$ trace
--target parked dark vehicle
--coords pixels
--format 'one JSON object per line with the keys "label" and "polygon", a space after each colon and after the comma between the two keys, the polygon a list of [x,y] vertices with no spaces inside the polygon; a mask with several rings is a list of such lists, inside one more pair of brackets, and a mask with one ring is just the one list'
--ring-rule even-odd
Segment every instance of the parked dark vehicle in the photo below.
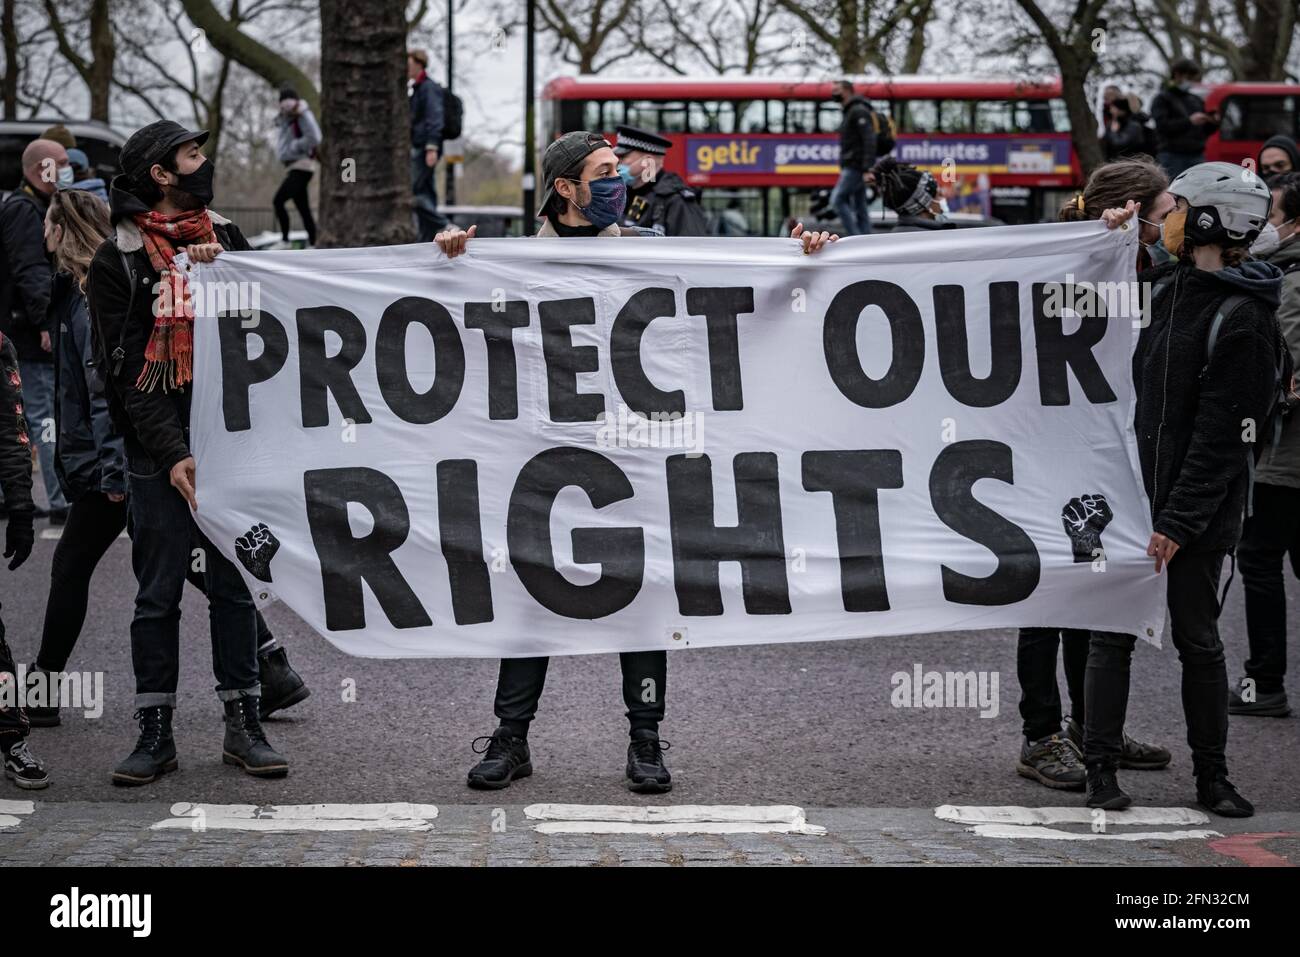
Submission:
{"label": "parked dark vehicle", "polygon": [[126,138],[107,124],[93,120],[73,120],[56,117],[40,117],[32,119],[0,121],[0,195],[7,195],[21,183],[21,155],[26,146],[52,126],[60,124],[66,127],[77,140],[77,147],[86,153],[95,175],[109,182],[118,171],[118,153]]}

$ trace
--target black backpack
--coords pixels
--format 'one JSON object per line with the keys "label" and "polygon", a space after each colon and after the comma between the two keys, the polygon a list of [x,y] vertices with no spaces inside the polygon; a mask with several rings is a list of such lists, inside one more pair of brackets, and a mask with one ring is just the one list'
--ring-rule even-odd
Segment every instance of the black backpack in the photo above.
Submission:
{"label": "black backpack", "polygon": [[452,140],[457,139],[462,135],[463,125],[463,103],[460,97],[447,88],[442,87],[443,107],[443,128],[442,135],[444,140]]}

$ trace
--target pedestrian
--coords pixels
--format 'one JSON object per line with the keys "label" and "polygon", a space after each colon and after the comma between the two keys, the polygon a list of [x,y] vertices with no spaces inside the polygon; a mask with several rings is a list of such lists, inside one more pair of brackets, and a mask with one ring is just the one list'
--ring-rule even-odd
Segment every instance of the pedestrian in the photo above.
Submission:
{"label": "pedestrian", "polygon": [[[1083,790],[1087,784],[1083,758],[1086,711],[1085,678],[1091,633],[1082,629],[1046,628],[1021,628],[1017,644],[1017,680],[1021,689],[1020,708],[1023,738],[1016,769],[1020,775],[1054,789]],[[1059,221],[1100,220],[1108,209],[1122,208],[1132,200],[1144,211],[1139,223],[1139,248],[1136,265],[1139,275],[1153,263],[1147,250],[1159,241],[1161,223],[1176,202],[1168,192],[1169,179],[1154,162],[1146,158],[1121,160],[1100,166],[1090,177],[1083,191],[1059,210]],[[1122,769],[1159,770],[1167,767],[1173,758],[1167,748],[1135,740],[1125,732],[1117,765]],[[1062,726],[1062,700],[1057,679],[1058,646],[1064,670],[1070,710]]]}
{"label": "pedestrian", "polygon": [[322,140],[320,129],[306,100],[301,99],[294,88],[287,86],[279,91],[279,110],[277,114],[277,157],[286,168],[286,175],[272,200],[282,236],[282,242],[288,245],[290,236],[287,202],[291,199],[298,211],[308,238],[308,246],[314,246],[316,241],[316,226],[311,212],[308,186],[316,168],[316,155]]}
{"label": "pedestrian", "polygon": [[236,225],[208,208],[213,198],[214,165],[200,150],[209,133],[187,130],[173,121],[158,121],[135,132],[121,148],[121,173],[111,184],[113,236],[99,247],[90,266],[87,283],[90,310],[106,374],[109,409],[126,453],[133,567],[139,584],[131,633],[140,736],[134,750],[114,771],[114,784],[145,785],[178,765],[171,723],[177,700],[180,603],[187,570],[198,547],[208,598],[216,691],[226,710],[223,760],[255,776],[278,777],[288,773],[288,762],[271,747],[260,724],[256,625],[252,599],[236,568],[199,531],[190,512],[197,509],[195,462],[188,444],[193,336],[188,281],[172,257],[183,250],[191,262],[210,262],[224,249],[250,248]]}
{"label": "pedestrian", "polygon": [[1258,154],[1257,165],[1259,174],[1267,179],[1272,176],[1300,171],[1300,152],[1294,139],[1284,134],[1277,134],[1265,141]]}
{"label": "pedestrian", "polygon": [[1134,114],[1129,99],[1123,96],[1118,96],[1107,105],[1107,122],[1106,131],[1102,138],[1102,147],[1105,158],[1110,161],[1146,153],[1145,131],[1142,124]]}
{"label": "pedestrian", "polygon": [[106,204],[109,200],[105,181],[96,175],[85,152],[77,148],[67,149],[68,160],[74,172],[74,178],[69,188],[89,191]]}
{"label": "pedestrian", "polygon": [[[618,225],[625,206],[626,186],[618,171],[619,158],[601,134],[575,130],[551,142],[543,156],[543,191],[538,215],[543,221],[538,237],[628,237],[658,235],[653,229]],[[484,756],[469,772],[467,782],[471,788],[496,790],[508,787],[514,779],[531,775],[533,770],[527,736],[544,687],[549,657],[502,659],[493,709],[500,725],[491,735],[475,739],[472,748]],[[628,787],[636,793],[666,793],[673,783],[662,754],[670,745],[659,738],[659,725],[664,720],[668,654],[662,650],[620,653],[623,695],[630,735],[625,771]],[[440,248],[450,259],[463,254],[477,229],[472,225],[467,232],[452,224],[435,238]],[[816,252],[839,237],[826,233],[804,232],[801,223],[791,232],[805,253]]]}
{"label": "pedestrian", "polygon": [[[1252,425],[1263,433],[1270,419],[1279,376],[1290,382],[1291,364],[1276,319],[1283,277],[1275,265],[1249,259],[1247,249],[1267,221],[1272,197],[1262,181],[1229,162],[1194,165],[1168,187],[1177,204],[1161,225],[1163,245],[1176,259],[1144,272],[1149,301],[1133,362],[1136,398],[1134,424],[1141,468],[1152,515],[1153,533],[1148,548],[1157,574],[1164,572],[1173,641],[1182,665],[1182,699],[1199,805],[1220,816],[1248,817],[1255,809],[1229,780],[1227,760],[1228,682],[1217,620],[1221,607],[1219,584],[1224,559],[1239,541],[1256,445],[1246,443]],[[1116,769],[1122,746],[1134,636],[1096,631],[1091,640],[1085,681],[1087,806],[1110,810],[1128,806],[1132,800],[1119,786]],[[1104,216],[1111,226],[1138,213],[1135,202]]]}
{"label": "pedestrian", "polygon": [[[56,268],[51,308],[56,328],[55,470],[70,508],[68,520],[54,551],[41,641],[34,668],[28,673],[27,716],[32,727],[51,727],[60,724],[59,680],[81,634],[87,612],[90,581],[102,557],[127,526],[126,480],[122,439],[115,434],[108,405],[99,383],[87,376],[94,360],[84,289],[87,273],[99,245],[112,234],[109,207],[87,193],[63,189],[53,195],[45,224],[46,244]],[[262,690],[260,717],[304,699],[309,693],[258,613],[257,617],[259,670]],[[187,578],[202,591],[204,577],[187,564]]]}
{"label": "pedestrian", "polygon": [[75,177],[64,147],[52,140],[38,139],[28,144],[22,155],[22,183],[0,206],[0,332],[13,341],[24,385],[23,399],[31,438],[35,443],[49,509],[37,512],[48,516],[52,525],[62,525],[68,512],[54,470],[53,404],[54,391],[53,334],[48,315],[52,275],[44,244],[44,219],[51,196],[59,185],[69,185]]}
{"label": "pedestrian", "polygon": [[617,138],[614,152],[621,160],[618,171],[627,189],[627,206],[622,219],[623,225],[651,228],[667,236],[704,236],[710,234],[708,218],[700,206],[698,193],[690,188],[680,176],[662,168],[672,142],[666,138],[634,127],[621,125],[616,128]]}
{"label": "pedestrian", "polygon": [[[1229,713],[1247,716],[1285,717],[1291,712],[1285,690],[1287,627],[1287,602],[1283,579],[1283,558],[1289,555],[1292,568],[1300,568],[1300,413],[1287,414],[1275,442],[1269,437],[1254,474],[1253,513],[1246,519],[1237,554],[1243,584],[1249,656],[1245,663],[1245,676],[1229,694]],[[1283,272],[1282,289],[1278,320],[1296,366],[1300,366],[1300,173],[1283,173],[1272,180],[1273,207],[1269,220],[1277,228],[1279,244],[1265,259]]]}
{"label": "pedestrian", "polygon": [[1170,177],[1175,177],[1191,167],[1203,162],[1205,142],[1219,127],[1217,118],[1206,112],[1203,99],[1192,91],[1192,85],[1201,78],[1200,66],[1190,59],[1180,59],[1172,65],[1170,82],[1152,101],[1150,113],[1155,125],[1157,144],[1157,161]]}
{"label": "pedestrian", "polygon": [[883,205],[897,214],[897,221],[891,232],[904,232],[952,229],[956,226],[949,218],[942,200],[938,196],[938,183],[929,172],[895,160],[892,156],[885,156],[871,170],[879,189]]}
{"label": "pedestrian", "polygon": [[876,161],[877,147],[873,110],[865,98],[856,94],[850,80],[839,80],[833,86],[832,99],[840,103],[844,110],[840,130],[840,172],[838,181],[831,194],[831,204],[840,218],[845,236],[866,234],[872,231],[867,202],[867,184],[872,181],[870,171]]}
{"label": "pedestrian", "polygon": [[[7,508],[7,519],[4,558],[8,559],[8,569],[13,572],[27,560],[34,545],[30,442],[22,405],[21,379],[16,351],[8,337],[0,332],[0,486]],[[49,785],[49,776],[40,761],[31,754],[27,742],[29,724],[20,703],[17,667],[5,638],[5,625],[0,618],[0,752],[3,756],[5,777],[23,789],[42,789]]]}
{"label": "pedestrian", "polygon": [[444,109],[443,91],[440,85],[427,74],[428,56],[424,50],[409,50],[407,54],[407,73],[411,85],[409,95],[412,181],[419,240],[423,242],[431,241],[435,234],[449,222],[438,210],[435,174],[443,145]]}
{"label": "pedestrian", "polygon": [[74,134],[63,124],[55,124],[48,128],[41,134],[40,138],[58,143],[68,150],[77,148],[77,141]]}

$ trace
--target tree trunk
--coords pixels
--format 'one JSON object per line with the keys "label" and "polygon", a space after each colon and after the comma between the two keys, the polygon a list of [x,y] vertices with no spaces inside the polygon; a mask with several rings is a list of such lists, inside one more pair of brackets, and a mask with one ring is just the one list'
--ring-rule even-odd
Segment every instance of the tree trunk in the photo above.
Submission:
{"label": "tree trunk", "polygon": [[18,40],[15,22],[15,0],[3,0],[3,7],[0,13],[0,32],[3,36],[3,45],[5,56],[5,70],[0,91],[0,98],[3,102],[3,118],[12,120],[17,118],[17,97],[19,66],[18,57]]}
{"label": "tree trunk", "polygon": [[1088,99],[1084,83],[1089,68],[1086,62],[1081,63],[1077,52],[1067,47],[1060,50],[1057,58],[1061,73],[1062,95],[1068,114],[1073,144],[1085,179],[1105,161],[1097,134],[1097,118]]}
{"label": "tree trunk", "polygon": [[108,123],[110,119],[110,96],[112,89],[112,77],[116,51],[113,30],[109,14],[109,0],[94,0],[90,10],[90,42],[92,59],[87,80],[90,96],[90,118]]}
{"label": "tree trunk", "polygon": [[410,242],[414,239],[410,161],[409,110],[405,75],[406,24],[403,5],[386,0],[321,0],[322,131],[320,197],[322,228],[317,246],[326,247],[387,245]]}
{"label": "tree trunk", "polygon": [[[219,53],[255,73],[276,89],[286,83],[293,86],[319,116],[323,113],[316,85],[301,70],[288,60],[240,30],[239,25],[226,19],[209,0],[181,0],[182,6],[190,20],[203,31],[207,40]],[[379,9],[388,6],[396,6],[400,17],[402,4],[384,4],[366,0],[352,5],[332,3],[331,8],[355,6],[365,10]],[[322,3],[322,25],[328,23]],[[354,24],[364,24],[358,18],[349,20]],[[385,10],[385,21],[392,19]],[[404,15],[402,21],[405,30]]]}

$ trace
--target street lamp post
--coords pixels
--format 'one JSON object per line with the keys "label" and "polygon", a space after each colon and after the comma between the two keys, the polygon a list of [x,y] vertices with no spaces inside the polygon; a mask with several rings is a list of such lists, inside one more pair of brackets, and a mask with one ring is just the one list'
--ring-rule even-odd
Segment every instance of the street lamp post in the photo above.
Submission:
{"label": "street lamp post", "polygon": [[526,0],[526,12],[524,97],[525,111],[523,184],[523,232],[527,234],[535,212],[536,180],[535,158],[536,154],[535,127],[535,0]]}
{"label": "street lamp post", "polygon": [[[446,88],[449,93],[453,91],[454,87],[454,0],[447,0],[446,59]],[[448,205],[456,204],[455,163],[448,162],[444,164],[445,170],[445,195],[444,202]]]}

